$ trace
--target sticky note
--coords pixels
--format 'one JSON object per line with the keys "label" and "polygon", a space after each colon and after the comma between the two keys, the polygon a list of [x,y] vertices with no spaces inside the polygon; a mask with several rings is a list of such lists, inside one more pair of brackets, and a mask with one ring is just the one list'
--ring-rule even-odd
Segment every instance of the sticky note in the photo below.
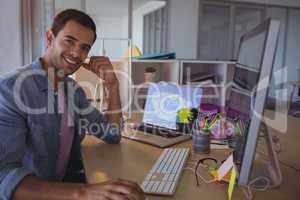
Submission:
{"label": "sticky note", "polygon": [[233,161],[233,156],[232,153],[220,167],[217,171],[218,175],[218,181],[222,180],[225,175],[230,171],[234,164]]}
{"label": "sticky note", "polygon": [[[215,179],[213,180],[216,180],[218,179],[218,175],[216,170],[212,170],[210,172],[209,170],[209,174]],[[231,171],[225,175],[222,180],[223,181],[229,183],[230,179]]]}
{"label": "sticky note", "polygon": [[228,199],[231,200],[233,191],[234,189],[237,175],[235,167],[232,167],[230,180],[228,188]]}

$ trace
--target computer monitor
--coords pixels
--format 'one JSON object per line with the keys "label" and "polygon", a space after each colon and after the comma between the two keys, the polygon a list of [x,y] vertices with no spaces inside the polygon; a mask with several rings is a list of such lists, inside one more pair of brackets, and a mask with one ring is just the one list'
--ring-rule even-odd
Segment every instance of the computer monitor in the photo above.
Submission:
{"label": "computer monitor", "polygon": [[[279,31],[279,22],[275,20],[269,19],[241,37],[239,52],[233,79],[233,84],[228,102],[228,116],[235,117],[236,114],[248,122],[248,127],[245,132],[244,137],[244,144],[240,150],[242,152],[240,158],[235,158],[240,160],[239,171],[238,185],[243,186],[247,186],[253,177],[252,171],[254,164],[255,156],[259,135],[261,131],[262,119],[272,71],[277,44]],[[273,148],[270,134],[265,131],[266,140],[269,152],[269,161],[268,170],[269,174],[263,174],[271,181],[273,186],[278,186],[281,182],[281,174],[277,156]]]}

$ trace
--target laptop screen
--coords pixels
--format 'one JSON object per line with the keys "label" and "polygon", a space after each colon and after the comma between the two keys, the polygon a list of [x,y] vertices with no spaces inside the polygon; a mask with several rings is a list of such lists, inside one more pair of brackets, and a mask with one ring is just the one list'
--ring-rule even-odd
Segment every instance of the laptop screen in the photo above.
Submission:
{"label": "laptop screen", "polygon": [[185,108],[198,108],[200,104],[200,100],[202,95],[202,89],[190,86],[180,86],[176,84],[168,83],[151,83],[149,86],[146,102],[143,118],[143,122],[149,124],[165,128],[176,130],[177,113],[180,109]]}

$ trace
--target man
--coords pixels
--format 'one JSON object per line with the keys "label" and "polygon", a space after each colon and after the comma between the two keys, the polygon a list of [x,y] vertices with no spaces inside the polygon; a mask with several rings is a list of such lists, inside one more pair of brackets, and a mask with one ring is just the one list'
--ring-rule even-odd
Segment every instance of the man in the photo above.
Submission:
{"label": "man", "polygon": [[[114,144],[119,143],[121,138],[120,133],[120,102],[118,82],[111,64],[106,57],[92,57],[87,65],[83,63],[87,56],[90,49],[96,38],[96,28],[92,19],[88,15],[76,10],[71,9],[60,12],[55,18],[51,28],[46,34],[47,46],[46,53],[39,59],[30,65],[20,68],[15,72],[0,79],[0,200],[12,199],[17,200],[76,199],[82,199],[137,200],[145,198],[143,192],[137,184],[129,181],[121,180],[113,180],[99,184],[65,183],[77,177],[77,181],[82,182],[82,165],[80,151],[80,143],[84,137],[84,133],[88,130],[106,142]],[[107,117],[103,116],[98,110],[92,109],[82,89],[68,75],[72,74],[82,65],[102,78],[109,93],[110,98],[108,109],[114,112],[108,112]],[[81,128],[81,120],[86,123]],[[95,128],[97,123],[101,129]]]}

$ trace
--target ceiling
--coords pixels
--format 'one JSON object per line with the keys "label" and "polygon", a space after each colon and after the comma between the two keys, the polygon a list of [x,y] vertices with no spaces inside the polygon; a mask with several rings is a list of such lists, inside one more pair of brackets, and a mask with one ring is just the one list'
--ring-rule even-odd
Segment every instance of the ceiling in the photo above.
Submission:
{"label": "ceiling", "polygon": [[[93,15],[109,17],[119,17],[128,16],[128,0],[84,0],[86,3],[86,10],[88,14]],[[82,0],[55,0],[55,5],[57,10],[61,10],[67,8],[81,8]],[[133,0],[133,9],[135,9],[143,5],[147,2],[154,1],[158,1],[156,0]]]}

